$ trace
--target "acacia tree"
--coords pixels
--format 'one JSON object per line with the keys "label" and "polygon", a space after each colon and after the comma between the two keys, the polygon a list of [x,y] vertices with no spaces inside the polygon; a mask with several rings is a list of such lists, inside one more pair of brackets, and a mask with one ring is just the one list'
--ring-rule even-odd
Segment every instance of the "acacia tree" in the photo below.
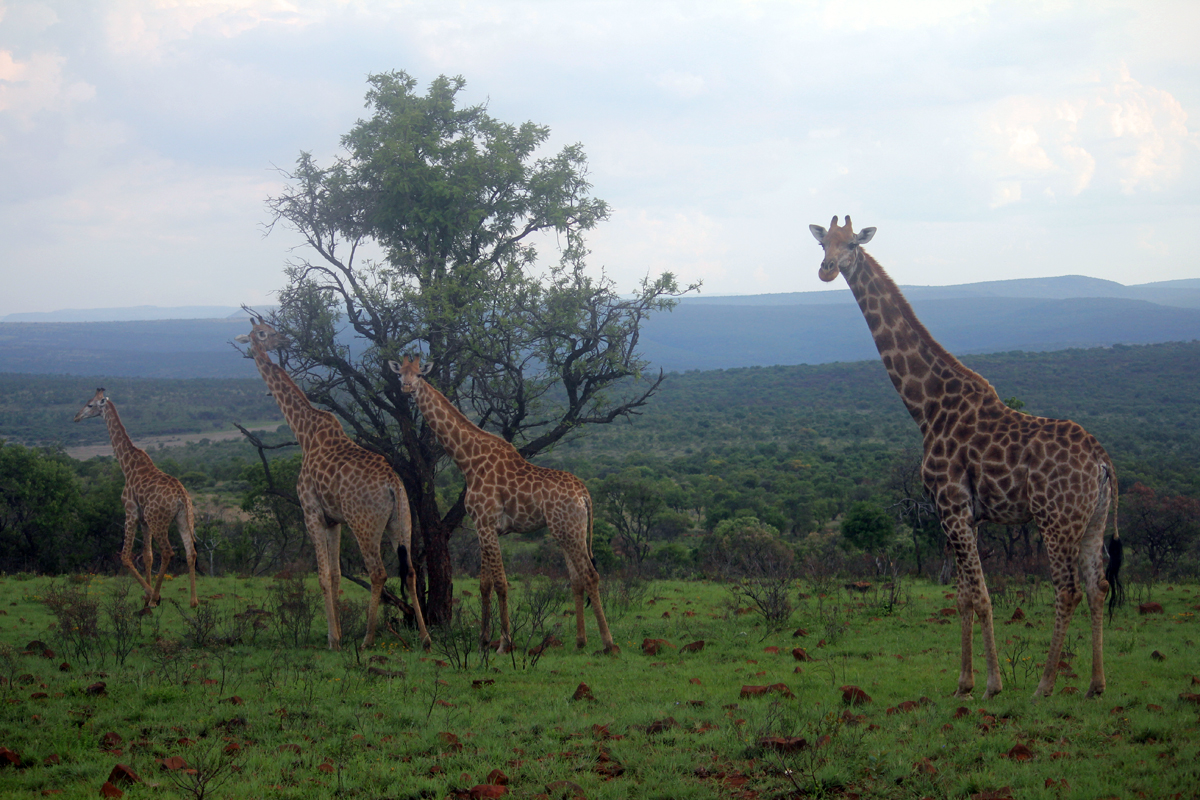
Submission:
{"label": "acacia tree", "polygon": [[615,528],[617,540],[625,554],[632,562],[637,575],[641,575],[643,563],[650,550],[650,534],[655,518],[666,506],[662,490],[654,481],[636,469],[632,469],[607,477],[596,486],[594,496],[607,521]]}
{"label": "acacia tree", "polygon": [[1123,495],[1120,507],[1122,530],[1131,547],[1143,552],[1150,564],[1153,575],[1157,578],[1162,570],[1173,567],[1188,550],[1191,544],[1200,534],[1200,501],[1193,498],[1155,493],[1153,489],[1138,482]]}
{"label": "acacia tree", "polygon": [[[608,423],[635,413],[656,392],[663,378],[640,380],[647,363],[637,351],[641,323],[653,312],[671,308],[682,291],[671,274],[645,279],[631,297],[621,297],[610,280],[587,275],[584,233],[608,217],[608,205],[590,195],[586,157],[578,143],[546,157],[537,155],[550,131],[529,121],[516,127],[490,117],[484,105],[459,107],[456,99],[466,82],[460,77],[434,79],[425,95],[416,94],[416,81],[401,71],[371,75],[365,104],[373,113],[341,138],[344,152],[326,167],[302,152],[283,192],[267,201],[274,221],[299,233],[307,245],[289,264],[275,324],[292,342],[280,359],[314,402],[338,414],[360,444],[384,454],[406,485],[419,537],[414,542],[428,620],[447,621],[451,606],[450,535],[465,521],[464,493],[438,500],[435,481],[448,460],[385,361],[416,352],[432,367],[426,378],[481,426],[512,442],[527,459],[574,434],[584,425]],[[558,260],[540,269],[535,240],[541,231],[557,235]],[[374,260],[360,256],[366,249],[383,254]]]}

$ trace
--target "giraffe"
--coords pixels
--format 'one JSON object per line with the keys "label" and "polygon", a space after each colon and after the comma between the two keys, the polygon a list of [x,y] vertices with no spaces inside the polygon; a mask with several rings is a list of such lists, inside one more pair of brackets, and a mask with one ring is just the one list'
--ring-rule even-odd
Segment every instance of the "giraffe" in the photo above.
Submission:
{"label": "giraffe", "polygon": [[[973,617],[978,615],[987,663],[986,699],[998,694],[1002,687],[993,630],[992,608],[977,549],[975,526],[981,522],[1013,525],[1035,520],[1046,548],[1055,592],[1055,623],[1048,654],[1034,698],[1050,695],[1054,686],[1067,626],[1081,598],[1079,576],[1087,595],[1091,623],[1092,671],[1088,697],[1098,696],[1105,690],[1102,637],[1104,595],[1117,580],[1121,546],[1116,526],[1117,482],[1112,462],[1103,447],[1077,423],[1027,415],[1006,407],[988,381],[959,362],[930,335],[890,277],[861,246],[871,240],[876,229],[870,226],[855,234],[848,216],[840,229],[834,216],[829,230],[814,224],[809,229],[826,252],[818,275],[826,283],[844,275],[868,324],[889,377],[924,437],[922,479],[934,499],[945,535],[954,552],[958,572],[957,603],[961,626],[961,668],[955,696],[966,697],[973,691],[972,648]],[[1102,577],[1103,539],[1111,500],[1115,514],[1108,570]]]}
{"label": "giraffe", "polygon": [[[156,467],[146,452],[133,444],[121,421],[115,404],[107,396],[104,388],[98,388],[94,396],[74,417],[74,422],[98,416],[102,417],[107,426],[114,453],[125,478],[122,500],[126,512],[125,533],[121,559],[145,590],[145,606],[156,607],[161,599],[161,585],[173,554],[168,535],[170,521],[175,520],[184,545],[189,571],[191,608],[198,605],[195,576],[194,513],[192,501],[182,483]],[[139,526],[143,529],[143,564],[145,575],[135,566],[132,557],[134,542]],[[156,581],[152,586],[153,574],[152,540],[157,540],[160,547],[160,569]]]}
{"label": "giraffe", "polygon": [[489,640],[491,591],[496,589],[501,629],[500,654],[512,649],[507,601],[508,587],[497,537],[509,532],[527,533],[545,526],[563,551],[569,572],[575,608],[577,648],[585,647],[584,595],[593,606],[605,654],[618,653],[604,615],[599,592],[599,575],[594,564],[591,542],[594,516],[591,497],[584,483],[571,473],[532,465],[509,442],[476,426],[439,391],[424,379],[419,357],[411,360],[405,357],[402,362],[388,361],[390,369],[400,376],[402,392],[413,395],[424,419],[466,478],[466,507],[475,524],[481,551],[480,589],[482,610],[481,647],[486,647]]}
{"label": "giraffe", "polygon": [[430,641],[416,592],[415,573],[410,562],[411,519],[407,497],[403,484],[382,455],[368,451],[349,439],[332,413],[315,408],[283,368],[271,361],[268,351],[287,345],[286,339],[262,319],[254,318],[251,334],[235,337],[238,342],[249,343],[257,367],[302,448],[302,463],[296,487],[307,529],[314,546],[328,624],[328,647],[339,650],[341,635],[337,611],[340,577],[341,524],[347,524],[356,538],[372,583],[364,647],[374,643],[380,598],[387,576],[381,556],[382,534],[386,530],[399,558],[401,580],[407,584],[422,644],[428,649]]}

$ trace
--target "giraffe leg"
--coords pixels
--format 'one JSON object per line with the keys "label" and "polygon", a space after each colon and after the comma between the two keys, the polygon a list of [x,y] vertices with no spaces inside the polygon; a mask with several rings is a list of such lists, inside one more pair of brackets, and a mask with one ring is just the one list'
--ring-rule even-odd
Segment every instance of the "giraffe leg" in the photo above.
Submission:
{"label": "giraffe leg", "polygon": [[184,546],[189,572],[190,600],[190,607],[198,607],[198,599],[196,585],[195,566],[197,558],[195,544],[194,521],[190,504],[180,509],[176,517],[176,523]]}
{"label": "giraffe leg", "polygon": [[501,654],[509,652],[512,648],[507,601],[507,583],[502,561],[499,544],[499,535],[496,518],[491,515],[473,515],[479,537],[481,556],[480,587],[481,601],[481,649],[486,649],[490,644],[490,605],[492,589],[496,590],[500,632],[500,644],[497,652]]}
{"label": "giraffe leg", "polygon": [[1104,693],[1106,686],[1103,659],[1103,614],[1104,600],[1110,587],[1103,575],[1103,538],[1109,506],[1107,495],[1089,523],[1081,548],[1080,565],[1090,612],[1092,655],[1092,669],[1088,697],[1095,697]]}
{"label": "giraffe leg", "polygon": [[[160,544],[160,567],[154,584],[153,595],[156,604],[161,601],[161,586],[174,553],[168,535],[169,520],[155,519],[152,523],[152,532],[147,538],[152,538]],[[148,579],[152,570],[152,565],[147,565]]]}
{"label": "giraffe leg", "polygon": [[332,607],[334,611],[333,622],[339,649],[341,637],[339,604],[341,595],[340,584],[341,573],[340,564],[340,545],[342,526],[338,522],[328,526],[326,533],[327,541],[329,594],[332,600]]}
{"label": "giraffe leg", "polygon": [[138,511],[136,506],[126,504],[126,515],[125,534],[121,557],[122,562],[144,589],[145,595],[144,603],[146,607],[153,607],[158,604],[154,597],[153,589],[149,582],[140,572],[134,562],[132,556],[133,548],[139,526]]}
{"label": "giraffe leg", "polygon": [[[958,574],[957,583],[957,604],[960,616],[961,634],[960,675],[955,697],[970,697],[974,687],[973,652],[972,642],[974,616],[979,618],[987,667],[987,684],[985,699],[995,696],[1003,689],[994,636],[991,601],[987,590],[975,540],[975,531],[971,523],[968,495],[964,492],[946,491],[939,499],[939,511],[947,538],[954,550]],[[951,502],[956,495],[961,502]]]}
{"label": "giraffe leg", "polygon": [[491,640],[491,606],[492,584],[492,572],[488,553],[484,554],[481,541],[481,564],[479,578],[479,583],[481,611],[480,649],[485,651],[489,648]]}
{"label": "giraffe leg", "polygon": [[508,607],[508,585],[502,561],[497,548],[495,567],[493,574],[493,586],[496,590],[498,614],[501,630],[500,635],[501,643],[497,653],[505,653],[514,649],[510,629],[510,621]]}
{"label": "giraffe leg", "polygon": [[[381,556],[382,533],[377,530],[378,522],[371,526],[371,520],[359,520],[350,526],[358,542],[365,566],[371,581],[371,594],[367,614],[366,631],[363,643],[364,648],[371,647],[374,643],[380,599],[387,579],[387,574]],[[374,534],[360,534],[358,531],[376,529]]]}
{"label": "giraffe leg", "polygon": [[[333,560],[338,558],[339,550],[330,551],[331,540],[340,543],[340,525],[330,526],[315,500],[298,485],[298,491],[303,507],[306,527],[313,545],[319,577],[319,582],[323,595],[327,621],[327,639],[329,650],[340,650],[340,630],[333,577]],[[338,571],[340,576],[340,565]]]}
{"label": "giraffe leg", "polygon": [[[143,549],[141,571],[144,575],[147,584],[152,585],[154,574],[153,564],[154,560],[153,549],[153,536],[149,525],[143,521],[139,526],[142,537]],[[160,597],[151,587],[150,596],[154,607],[158,605]]]}
{"label": "giraffe leg", "polygon": [[1055,684],[1063,645],[1072,615],[1083,597],[1078,581],[1077,566],[1080,550],[1078,541],[1072,542],[1063,535],[1068,532],[1065,526],[1048,523],[1040,527],[1046,547],[1052,579],[1055,587],[1055,622],[1049,649],[1041,678],[1034,694],[1034,698],[1049,696],[1052,692]]}
{"label": "giraffe leg", "polygon": [[586,647],[585,617],[584,608],[586,596],[591,602],[596,618],[601,639],[605,653],[613,653],[614,643],[605,618],[599,592],[599,574],[587,554],[586,531],[581,529],[575,536],[568,534],[560,538],[556,536],[562,546],[567,563],[574,597],[577,628],[577,648]]}

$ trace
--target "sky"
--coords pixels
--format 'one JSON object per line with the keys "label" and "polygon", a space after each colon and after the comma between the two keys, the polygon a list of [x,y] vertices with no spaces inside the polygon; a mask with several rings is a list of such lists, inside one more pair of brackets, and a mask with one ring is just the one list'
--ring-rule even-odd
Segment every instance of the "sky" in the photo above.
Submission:
{"label": "sky", "polygon": [[284,229],[265,235],[266,199],[285,187],[284,171],[306,150],[327,164],[339,153],[339,139],[362,117],[368,74],[404,69],[424,88],[440,74],[465,77],[462,103],[484,103],[500,121],[549,125],[549,153],[578,141],[587,153],[593,194],[611,204],[611,218],[589,234],[590,266],[629,293],[643,276],[672,271],[682,282],[702,281],[704,296],[843,288],[817,280],[820,251],[806,228],[849,213],[856,228],[879,228],[868,249],[901,284],[930,285],[1078,274],[1130,284],[1200,277],[1200,47],[1200,3],[1146,0],[1014,2],[927,0],[542,2],[284,2],[280,0],[0,0],[0,313],[112,307],[268,304],[285,281],[283,267],[300,240]]}

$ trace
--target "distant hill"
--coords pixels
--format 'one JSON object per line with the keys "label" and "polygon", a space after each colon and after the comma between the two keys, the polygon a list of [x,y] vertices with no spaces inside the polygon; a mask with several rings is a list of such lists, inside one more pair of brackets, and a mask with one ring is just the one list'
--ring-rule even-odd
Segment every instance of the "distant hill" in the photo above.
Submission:
{"label": "distant hill", "polygon": [[[726,305],[683,302],[671,313],[651,317],[643,326],[641,349],[652,362],[669,370],[708,369],[867,360],[879,357],[861,313],[853,302],[806,305]],[[933,335],[952,352],[959,355],[1013,351],[1044,351],[1125,344],[1145,344],[1200,339],[1200,309],[1169,307],[1144,301],[1107,298],[1078,298],[1055,300],[1003,297],[975,297],[969,305],[957,299],[912,300],[914,310]]]}
{"label": "distant hill", "polygon": [[[1142,300],[1169,306],[1200,308],[1200,279],[1188,279],[1128,286],[1111,281],[1083,276],[1059,276],[1059,277],[994,281],[948,286],[919,286],[907,285],[899,287],[910,302],[939,299],[999,297],[1044,299],[1107,298]],[[824,291],[712,297],[696,296],[685,298],[682,303],[688,304],[756,306],[775,305],[823,305],[855,302],[848,287]]]}
{"label": "distant hill", "polygon": [[[958,355],[1200,340],[1200,278],[1130,286],[1082,276],[994,281],[943,287],[902,287],[920,318],[943,345]],[[723,297],[685,297],[672,313],[652,316],[644,325],[640,345],[652,364],[668,371],[860,361],[878,358],[865,323],[848,288],[827,291]],[[214,307],[232,313],[224,318],[90,322],[12,321],[0,322],[0,372],[170,378],[245,378],[258,376],[251,361],[239,357],[229,342],[248,329],[244,312],[235,308]],[[184,308],[153,311],[184,313]],[[137,309],[109,309],[114,313]]]}
{"label": "distant hill", "polygon": [[141,321],[185,319],[222,319],[246,315],[240,308],[231,306],[200,306],[164,307],[145,305],[133,307],[100,309],[67,309],[48,312],[26,312],[10,314],[0,318],[0,322],[86,322]]}
{"label": "distant hill", "polygon": [[0,324],[0,372],[172,378],[257,378],[258,374],[252,360],[242,358],[231,344],[233,337],[250,331],[246,319],[174,320],[72,323],[61,322],[11,323]]}

